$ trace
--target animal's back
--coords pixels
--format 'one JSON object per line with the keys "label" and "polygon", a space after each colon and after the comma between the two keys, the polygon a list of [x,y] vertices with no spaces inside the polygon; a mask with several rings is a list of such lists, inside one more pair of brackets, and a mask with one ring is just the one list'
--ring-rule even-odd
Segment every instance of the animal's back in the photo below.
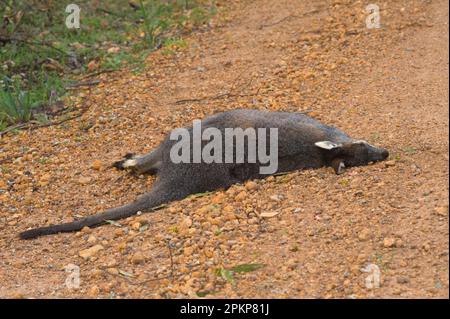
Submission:
{"label": "animal's back", "polygon": [[352,141],[350,137],[342,131],[336,128],[324,124],[310,117],[303,113],[287,112],[273,112],[250,109],[237,109],[216,114],[202,120],[202,128],[213,127],[220,128],[278,128],[281,132],[293,129],[297,130],[300,134],[309,135],[321,135],[317,137],[339,143]]}
{"label": "animal's back", "polygon": [[[222,134],[222,143],[225,148],[225,128],[255,129],[264,128],[269,136],[269,130],[274,128],[278,129],[277,147],[278,163],[277,172],[283,172],[306,168],[315,168],[323,165],[321,151],[313,144],[318,141],[327,140],[338,142],[348,141],[352,139],[338,129],[325,125],[302,113],[271,112],[247,109],[238,109],[213,115],[201,120],[201,130],[212,128],[218,129]],[[226,163],[225,158],[225,152],[223,152],[222,163],[203,163],[193,163],[193,127],[186,128],[190,135],[190,163],[173,163],[171,156],[171,148],[179,141],[168,138],[161,144],[163,166],[160,170],[160,174],[173,183],[177,183],[180,187],[202,191],[222,187],[226,187],[234,183],[253,178],[261,178],[267,176],[259,174],[260,162],[248,163],[248,148],[244,148],[244,163]],[[209,141],[202,140],[202,149]],[[236,146],[234,142],[233,151],[236,155]],[[258,153],[258,143],[255,144],[257,155]],[[268,135],[264,143],[269,141]]]}
{"label": "animal's back", "polygon": [[[278,112],[272,112],[248,109],[238,109],[220,113],[207,117],[201,121],[201,128],[202,132],[208,128],[217,128],[221,133],[225,144],[225,129],[230,128],[234,129],[239,128],[244,130],[248,128],[256,129],[265,128],[268,135],[270,130],[275,128],[278,132],[278,155],[281,157],[301,153],[307,154],[316,150],[314,143],[318,141],[328,140],[336,143],[350,142],[352,140],[347,134],[336,128],[324,124],[302,113]],[[177,141],[172,139],[168,136],[162,144],[162,148],[165,154],[164,158],[164,162],[170,161],[170,149]],[[193,127],[187,127],[191,140],[191,151],[193,140]],[[203,146],[208,141],[202,141]]]}

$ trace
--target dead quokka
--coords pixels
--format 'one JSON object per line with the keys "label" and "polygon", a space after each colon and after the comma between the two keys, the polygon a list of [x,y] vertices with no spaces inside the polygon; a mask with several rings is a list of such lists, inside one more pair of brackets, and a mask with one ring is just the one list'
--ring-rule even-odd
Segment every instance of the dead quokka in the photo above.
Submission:
{"label": "dead quokka", "polygon": [[[103,224],[108,220],[116,220],[128,217],[140,211],[144,212],[168,202],[184,198],[191,194],[225,188],[237,183],[241,183],[247,180],[263,178],[269,175],[261,173],[261,167],[268,164],[258,159],[249,161],[250,150],[244,148],[243,154],[236,146],[244,144],[237,135],[233,137],[232,147],[224,154],[216,154],[213,161],[209,160],[191,161],[194,156],[195,132],[195,125],[185,130],[189,142],[184,145],[190,147],[188,161],[174,161],[174,149],[180,141],[169,136],[154,150],[142,156],[129,156],[113,165],[118,168],[130,170],[140,174],[147,173],[154,174],[158,176],[151,191],[139,197],[134,202],[72,222],[28,230],[20,234],[21,239],[29,239],[44,235],[81,230],[84,226],[91,227]],[[224,143],[227,129],[238,128],[244,132],[245,141],[249,146],[253,130],[270,129],[270,135],[276,135],[272,129],[276,129],[277,152],[276,153],[277,167],[271,174],[302,169],[331,166],[338,175],[345,167],[358,166],[386,159],[389,154],[386,149],[375,147],[364,141],[353,139],[340,130],[323,124],[301,113],[275,112],[241,109],[216,114],[201,121],[201,133],[212,132],[211,128],[224,135],[214,135]],[[261,149],[261,135],[253,134],[257,141],[253,155]],[[200,146],[205,147],[208,141],[201,139]],[[232,161],[226,159],[226,155],[232,152]],[[236,161],[240,151],[240,157],[244,161]],[[214,152],[225,149],[221,147],[213,150]]]}

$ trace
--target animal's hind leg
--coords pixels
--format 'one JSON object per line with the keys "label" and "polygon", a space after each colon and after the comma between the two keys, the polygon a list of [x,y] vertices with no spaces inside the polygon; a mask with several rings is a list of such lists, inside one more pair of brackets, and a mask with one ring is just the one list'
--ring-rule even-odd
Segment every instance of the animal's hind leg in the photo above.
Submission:
{"label": "animal's hind leg", "polygon": [[141,156],[135,156],[132,154],[127,154],[123,160],[114,163],[113,166],[119,169],[127,169],[140,174],[145,173],[156,174],[158,170],[161,165],[160,151],[157,149]]}

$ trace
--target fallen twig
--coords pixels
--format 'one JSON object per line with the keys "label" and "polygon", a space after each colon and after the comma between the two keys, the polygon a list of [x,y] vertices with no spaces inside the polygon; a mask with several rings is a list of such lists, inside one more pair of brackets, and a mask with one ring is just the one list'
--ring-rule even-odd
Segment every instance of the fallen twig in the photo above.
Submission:
{"label": "fallen twig", "polygon": [[227,93],[216,95],[217,96],[199,98],[191,99],[184,99],[176,101],[175,104],[179,105],[182,104],[194,102],[200,102],[204,101],[215,100],[223,98],[240,97],[253,96],[258,94],[259,90],[258,88],[257,92],[248,94],[235,94]]}
{"label": "fallen twig", "polygon": [[166,241],[169,252],[170,260],[171,273],[170,276],[173,281],[174,275],[174,267],[172,251],[170,240],[168,240]]}
{"label": "fallen twig", "polygon": [[[178,105],[187,103],[198,102],[214,100],[217,100],[223,98],[238,97],[253,96],[258,94],[260,90],[260,87],[255,93],[249,94],[234,94],[232,93],[236,86],[237,81],[242,78],[243,73],[248,71],[248,68],[242,72],[235,80],[232,85],[230,90],[226,93],[216,94],[218,95],[213,96],[198,98],[188,99],[184,99],[175,101],[175,104]],[[251,85],[253,79],[249,79],[251,80],[246,85],[242,86],[242,87],[241,91]]]}
{"label": "fallen twig", "polygon": [[112,11],[104,8],[97,8],[96,11],[106,13],[106,14],[115,16],[123,19],[124,17],[124,15]]}
{"label": "fallen twig", "polygon": [[106,70],[102,70],[91,73],[89,73],[82,77],[81,79],[85,79],[99,75],[106,73],[111,73],[116,71],[118,70],[110,69],[104,69]]}
{"label": "fallen twig", "polygon": [[300,15],[302,16],[293,15],[289,15],[277,21],[272,23],[264,24],[260,25],[259,28],[260,29],[277,25],[286,21],[293,18],[297,18],[300,19],[310,15],[313,14],[320,12],[322,10],[316,9],[315,9]]}
{"label": "fallen twig", "polygon": [[26,123],[20,123],[9,127],[2,131],[0,131],[0,137],[1,137],[5,134],[16,129],[22,129],[27,128],[25,129],[33,130],[44,127],[48,127],[62,124],[63,123],[77,118],[82,116],[88,109],[88,107],[86,107],[81,110],[81,112],[73,116],[57,121],[46,123],[40,123],[36,121],[33,120]]}
{"label": "fallen twig", "polygon": [[2,131],[0,131],[0,137],[5,134],[16,129],[20,129],[25,127],[29,124],[27,123],[21,123],[11,126],[9,126],[9,127]]}
{"label": "fallen twig", "polygon": [[94,86],[99,84],[100,82],[100,80],[94,80],[92,81],[80,82],[72,84],[70,84],[66,87],[64,88],[67,90],[71,90],[76,89],[80,87],[87,86]]}
{"label": "fallen twig", "polygon": [[171,272],[170,275],[165,276],[161,277],[151,278],[141,281],[134,283],[131,278],[124,277],[120,277],[127,280],[133,285],[141,285],[149,282],[162,280],[165,279],[171,278],[173,282],[174,276],[174,265],[173,258],[172,249],[171,245],[170,240],[166,240],[166,243],[169,251],[170,261]]}
{"label": "fallen twig", "polygon": [[85,108],[83,111],[78,114],[75,115],[68,118],[62,119],[63,120],[53,122],[36,125],[29,128],[30,130],[34,130],[38,128],[47,127],[58,125],[59,125],[63,123],[80,117],[85,113],[88,108]]}
{"label": "fallen twig", "polygon": [[292,18],[300,18],[299,16],[293,15],[289,15],[275,22],[266,24],[263,24],[259,26],[259,29],[262,29],[268,27],[274,26],[286,21]]}
{"label": "fallen twig", "polygon": [[215,96],[199,98],[187,99],[178,100],[174,103],[178,105],[188,103],[195,102],[199,102],[203,101],[219,99],[225,97],[227,97],[231,94],[229,93],[223,93],[225,94],[220,94]]}
{"label": "fallen twig", "polygon": [[67,56],[71,55],[65,51],[61,49],[56,47],[50,43],[42,41],[35,41],[37,40],[32,41],[25,39],[18,38],[12,37],[0,37],[0,43],[20,42],[25,44],[32,45],[45,46],[55,50]]}

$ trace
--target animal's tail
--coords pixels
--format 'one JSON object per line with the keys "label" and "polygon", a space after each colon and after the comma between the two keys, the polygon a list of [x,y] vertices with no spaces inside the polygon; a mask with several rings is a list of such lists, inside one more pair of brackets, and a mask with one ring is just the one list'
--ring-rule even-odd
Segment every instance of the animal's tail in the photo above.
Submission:
{"label": "animal's tail", "polygon": [[155,187],[150,193],[143,195],[134,202],[115,208],[106,210],[105,212],[91,216],[72,222],[55,225],[28,230],[19,234],[20,239],[32,239],[41,236],[59,233],[62,232],[71,232],[80,230],[84,227],[92,227],[101,225],[110,220],[116,220],[126,218],[135,214],[140,211],[147,211],[171,200],[174,200],[176,196],[171,196],[170,193],[165,193],[161,187]]}

